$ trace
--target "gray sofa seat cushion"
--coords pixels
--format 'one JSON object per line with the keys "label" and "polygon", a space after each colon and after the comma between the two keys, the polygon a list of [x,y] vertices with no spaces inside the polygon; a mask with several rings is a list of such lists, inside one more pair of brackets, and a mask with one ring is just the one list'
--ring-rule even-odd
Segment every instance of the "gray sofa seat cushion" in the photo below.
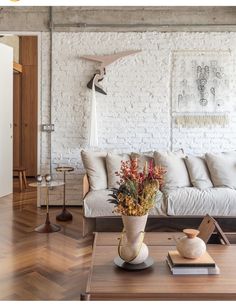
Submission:
{"label": "gray sofa seat cushion", "polygon": [[[106,189],[104,190],[92,190],[88,193],[84,199],[84,216],[90,218],[102,217],[115,216],[113,212],[115,206],[107,201],[112,197],[107,196],[112,192],[110,190]],[[159,192],[157,197],[156,206],[152,209],[150,210],[149,215],[166,215],[166,210],[165,203],[163,199],[163,193]]]}
{"label": "gray sofa seat cushion", "polygon": [[222,187],[216,188],[211,188],[203,190],[200,190],[194,187],[187,187],[183,188],[179,188],[170,190],[165,190],[166,201],[167,207],[167,215],[180,216],[186,215],[191,216],[203,216],[207,214],[214,216],[236,216],[236,190],[231,189]]}
{"label": "gray sofa seat cushion", "polygon": [[85,217],[101,217],[114,216],[113,212],[114,208],[114,205],[110,204],[107,200],[109,199],[108,194],[111,193],[108,189],[104,189],[106,190],[98,190],[96,191],[92,190],[88,193],[84,199],[84,204],[83,202],[84,208],[84,213]]}

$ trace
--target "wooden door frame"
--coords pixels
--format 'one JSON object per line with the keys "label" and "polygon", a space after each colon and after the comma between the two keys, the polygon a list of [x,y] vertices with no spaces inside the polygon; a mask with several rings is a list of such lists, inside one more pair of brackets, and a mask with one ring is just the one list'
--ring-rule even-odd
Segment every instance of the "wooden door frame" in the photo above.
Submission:
{"label": "wooden door frame", "polygon": [[27,32],[21,31],[23,32],[13,31],[0,31],[3,35],[6,34],[10,34],[20,36],[37,36],[38,44],[38,72],[38,103],[37,107],[38,111],[38,116],[37,139],[37,173],[40,173],[41,169],[41,122],[42,116],[41,112],[42,100],[42,93],[41,95],[42,87],[42,46],[41,48],[42,40],[42,33],[40,32]]}

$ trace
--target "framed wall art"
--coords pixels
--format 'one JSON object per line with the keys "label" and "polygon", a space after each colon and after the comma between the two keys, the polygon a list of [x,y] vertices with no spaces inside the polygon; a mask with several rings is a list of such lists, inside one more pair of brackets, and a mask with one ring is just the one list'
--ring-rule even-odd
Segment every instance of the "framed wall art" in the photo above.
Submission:
{"label": "framed wall art", "polygon": [[230,95],[230,75],[231,59],[229,50],[224,51],[220,50],[216,51],[211,51],[182,50],[178,51],[174,51],[172,59],[171,93],[172,105],[172,114],[176,124],[184,126],[196,126],[217,124],[224,125],[228,122],[228,114],[231,110]]}

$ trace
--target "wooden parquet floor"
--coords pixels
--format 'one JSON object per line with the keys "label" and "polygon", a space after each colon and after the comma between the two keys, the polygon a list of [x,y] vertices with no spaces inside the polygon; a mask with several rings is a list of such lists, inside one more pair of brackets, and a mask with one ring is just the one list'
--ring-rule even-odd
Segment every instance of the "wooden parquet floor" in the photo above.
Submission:
{"label": "wooden parquet floor", "polygon": [[78,207],[69,208],[73,216],[73,220],[69,222],[58,222],[55,218],[61,208],[50,207],[50,218],[52,223],[56,223],[61,225],[61,231],[56,233],[44,234],[35,232],[34,228],[45,221],[45,208],[37,208],[36,203],[36,189],[30,188],[25,192],[19,194],[17,185],[14,181],[14,194],[0,199],[0,293],[0,300],[80,300],[80,293],[85,291],[87,276],[91,259],[93,237],[89,236],[85,238],[82,237],[82,209]]}

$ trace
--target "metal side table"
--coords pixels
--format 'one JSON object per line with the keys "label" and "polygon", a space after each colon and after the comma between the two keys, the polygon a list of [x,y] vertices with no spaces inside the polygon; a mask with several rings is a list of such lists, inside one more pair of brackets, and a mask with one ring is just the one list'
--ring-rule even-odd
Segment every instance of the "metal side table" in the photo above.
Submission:
{"label": "metal side table", "polygon": [[66,173],[74,171],[74,169],[73,167],[65,166],[60,166],[62,167],[57,167],[56,170],[58,172],[62,172],[64,175],[64,196],[62,212],[56,216],[56,219],[59,221],[68,221],[72,220],[73,216],[72,215],[66,208]]}
{"label": "metal side table", "polygon": [[61,229],[59,225],[53,224],[50,222],[49,215],[49,188],[52,187],[56,187],[63,186],[64,184],[64,182],[58,181],[52,181],[48,183],[47,182],[37,183],[39,182],[30,183],[29,186],[33,187],[46,188],[46,210],[47,208],[46,215],[46,219],[44,224],[42,224],[35,228],[35,232],[36,231],[40,233],[48,233],[60,231],[60,229]]}

